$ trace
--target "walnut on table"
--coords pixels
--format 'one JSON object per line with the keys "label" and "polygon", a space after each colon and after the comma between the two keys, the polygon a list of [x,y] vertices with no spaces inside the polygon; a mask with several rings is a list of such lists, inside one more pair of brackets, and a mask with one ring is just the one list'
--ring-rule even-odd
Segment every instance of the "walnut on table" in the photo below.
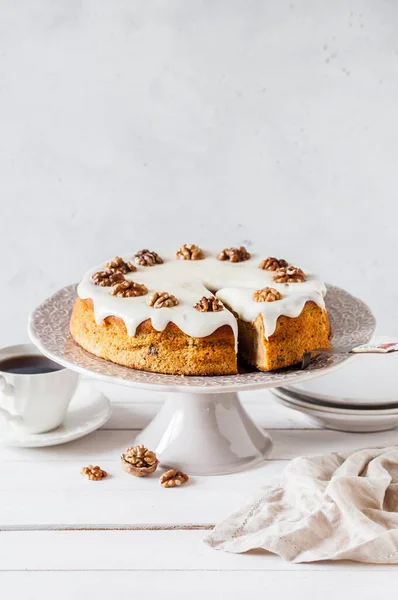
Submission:
{"label": "walnut on table", "polygon": [[147,249],[139,250],[135,255],[136,262],[141,266],[153,266],[156,264],[161,264],[164,262],[159,255],[155,252]]}
{"label": "walnut on table", "polygon": [[286,260],[282,259],[278,259],[274,257],[269,257],[265,259],[259,264],[259,268],[265,270],[271,271],[275,271],[281,268],[289,266]]}
{"label": "walnut on table", "polygon": [[86,467],[82,467],[80,471],[81,474],[85,476],[90,480],[94,481],[98,481],[106,477],[107,477],[107,473],[98,466],[89,465]]}
{"label": "walnut on table", "polygon": [[138,446],[128,447],[125,452],[121,456],[121,461],[123,469],[130,474],[135,476],[142,477],[152,474],[156,469],[159,463],[159,462],[155,453],[149,450],[143,445],[136,445]]}
{"label": "walnut on table", "polygon": [[152,307],[158,309],[166,307],[173,307],[179,304],[179,303],[176,297],[166,292],[156,292],[146,301],[147,305]]}
{"label": "walnut on table", "polygon": [[179,249],[176,253],[176,257],[181,260],[200,260],[204,259],[204,254],[202,250],[197,245],[193,244],[185,244],[179,248]]}
{"label": "walnut on table", "polygon": [[124,275],[120,272],[116,272],[110,269],[105,269],[94,274],[91,279],[92,283],[99,286],[106,287],[110,287],[115,285],[125,280]]}
{"label": "walnut on table", "polygon": [[189,480],[189,476],[179,470],[174,469],[170,469],[159,478],[159,482],[161,486],[165,488],[178,487],[180,486]]}
{"label": "walnut on table", "polygon": [[272,278],[276,283],[300,283],[306,281],[306,276],[304,272],[299,268],[293,266],[284,267],[276,270]]}
{"label": "walnut on table", "polygon": [[279,300],[282,298],[282,294],[274,288],[266,287],[255,291],[252,298],[256,302],[271,302]]}
{"label": "walnut on table", "polygon": [[231,248],[225,249],[219,254],[217,258],[222,261],[227,260],[234,263],[239,262],[245,261],[250,259],[250,253],[242,246],[238,248]]}
{"label": "walnut on table", "polygon": [[207,298],[203,296],[200,301],[197,302],[194,306],[195,309],[201,312],[217,312],[223,310],[223,306],[217,298],[213,296]]}

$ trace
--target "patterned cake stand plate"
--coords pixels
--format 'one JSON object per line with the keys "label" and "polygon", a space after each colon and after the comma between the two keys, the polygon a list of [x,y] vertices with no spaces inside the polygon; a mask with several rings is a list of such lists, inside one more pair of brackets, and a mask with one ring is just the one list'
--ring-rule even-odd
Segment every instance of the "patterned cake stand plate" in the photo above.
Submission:
{"label": "patterned cake stand plate", "polygon": [[[101,380],[143,389],[167,392],[167,399],[159,413],[137,439],[137,443],[142,443],[158,454],[162,466],[182,469],[191,474],[211,475],[231,473],[251,467],[261,462],[269,454],[272,444],[270,436],[255,425],[240,402],[237,392],[291,385],[326,374],[342,365],[348,358],[343,355],[320,356],[312,361],[306,370],[295,367],[267,373],[242,369],[238,375],[226,376],[180,376],[159,374],[140,371],[117,365],[99,358],[87,352],[74,342],[69,333],[70,315],[76,295],[76,285],[71,285],[60,290],[34,310],[29,319],[29,334],[33,342],[43,354],[66,367]],[[375,327],[375,320],[369,308],[361,301],[340,288],[328,286],[327,303],[333,334],[333,340],[336,346],[349,348],[369,342]]]}

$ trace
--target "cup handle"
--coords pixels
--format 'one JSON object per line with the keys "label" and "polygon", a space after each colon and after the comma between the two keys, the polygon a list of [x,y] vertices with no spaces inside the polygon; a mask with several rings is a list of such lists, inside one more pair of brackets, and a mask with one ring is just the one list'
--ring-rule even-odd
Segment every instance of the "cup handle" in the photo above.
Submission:
{"label": "cup handle", "polygon": [[[14,397],[14,388],[11,384],[7,383],[6,379],[0,375],[0,395],[8,397]],[[11,414],[8,410],[3,407],[0,407],[0,415],[3,415],[9,423],[13,422],[14,423],[20,423],[24,420],[20,416]]]}

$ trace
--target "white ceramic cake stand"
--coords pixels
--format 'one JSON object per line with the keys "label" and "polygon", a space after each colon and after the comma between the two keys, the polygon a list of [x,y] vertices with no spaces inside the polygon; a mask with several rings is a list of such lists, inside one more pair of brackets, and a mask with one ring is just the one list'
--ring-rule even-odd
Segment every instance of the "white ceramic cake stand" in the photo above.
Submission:
{"label": "white ceramic cake stand", "polygon": [[[191,474],[203,474],[210,475],[230,473],[251,467],[259,463],[269,454],[272,444],[270,436],[255,425],[241,404],[236,392],[291,385],[328,373],[342,364],[348,358],[342,355],[320,356],[312,361],[306,371],[296,367],[273,372],[243,371],[239,375],[206,377],[165,375],[140,371],[120,366],[96,357],[82,349],[69,335],[69,320],[76,293],[76,286],[72,285],[62,289],[41,304],[31,315],[29,321],[29,333],[33,342],[43,354],[68,368],[104,381],[160,392],[167,392],[167,399],[159,413],[137,439],[137,443],[143,443],[158,454],[162,466],[179,468]],[[328,285],[327,304],[336,346],[350,348],[368,342],[374,332],[375,320],[369,308],[362,302],[341,289]]]}

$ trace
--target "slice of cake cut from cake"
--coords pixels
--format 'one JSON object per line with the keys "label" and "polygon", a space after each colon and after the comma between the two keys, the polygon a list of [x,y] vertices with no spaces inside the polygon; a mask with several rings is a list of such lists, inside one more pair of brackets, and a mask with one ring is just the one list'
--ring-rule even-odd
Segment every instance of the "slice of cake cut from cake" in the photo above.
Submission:
{"label": "slice of cake cut from cake", "polygon": [[251,256],[244,247],[224,249],[219,255],[204,251],[194,245],[184,245],[174,254],[144,250],[122,257],[117,257],[88,271],[78,287],[78,295],[72,312],[70,330],[75,341],[92,354],[121,365],[151,372],[186,375],[228,375],[237,373],[237,354],[259,369],[266,371],[283,368],[300,362],[304,352],[329,345],[330,327],[324,302],[325,286],[317,277],[280,259]]}
{"label": "slice of cake cut from cake", "polygon": [[308,350],[329,347],[330,328],[327,313],[313,302],[307,302],[299,316],[292,318],[281,315],[277,321],[275,332],[267,339],[264,333],[264,323],[262,315],[258,315],[253,322],[239,321],[239,352],[245,360],[260,370],[268,371],[290,366],[302,362],[303,354]]}

